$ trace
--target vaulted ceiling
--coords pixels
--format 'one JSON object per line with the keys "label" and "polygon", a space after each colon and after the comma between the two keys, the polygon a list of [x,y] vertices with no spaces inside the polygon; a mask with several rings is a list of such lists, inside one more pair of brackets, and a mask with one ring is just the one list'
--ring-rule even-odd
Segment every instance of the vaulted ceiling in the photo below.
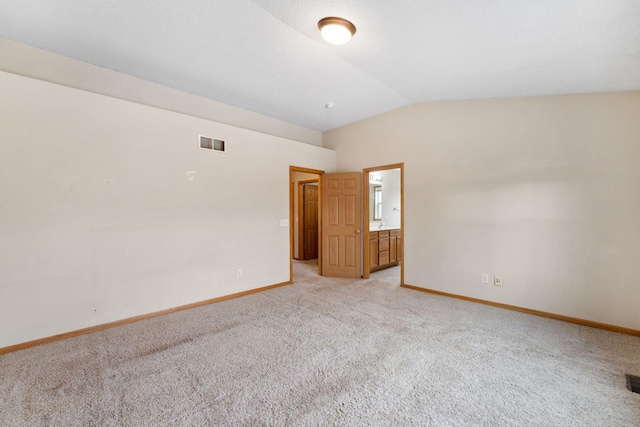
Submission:
{"label": "vaulted ceiling", "polygon": [[[0,4],[0,37],[13,40],[313,129],[325,131],[410,104],[422,102],[520,96],[640,90],[640,0],[225,0],[3,0]],[[354,22],[358,31],[350,43],[340,46],[328,45],[320,36],[316,23],[325,16],[339,16]],[[335,103],[334,109],[324,108],[327,103]]]}

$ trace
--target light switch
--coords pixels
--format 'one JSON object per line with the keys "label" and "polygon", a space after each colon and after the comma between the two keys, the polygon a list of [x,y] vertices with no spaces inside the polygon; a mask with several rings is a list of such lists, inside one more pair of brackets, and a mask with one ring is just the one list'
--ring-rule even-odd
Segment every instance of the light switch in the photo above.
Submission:
{"label": "light switch", "polygon": [[280,222],[280,227],[288,227],[289,225],[289,219],[281,219]]}

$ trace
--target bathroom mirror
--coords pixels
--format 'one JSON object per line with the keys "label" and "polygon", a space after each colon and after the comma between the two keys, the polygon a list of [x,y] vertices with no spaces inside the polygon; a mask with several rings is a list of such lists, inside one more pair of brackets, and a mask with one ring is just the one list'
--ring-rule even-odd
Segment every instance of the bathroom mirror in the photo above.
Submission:
{"label": "bathroom mirror", "polygon": [[382,220],[382,185],[372,185],[373,203],[373,209],[370,210],[373,214],[373,220],[375,221]]}

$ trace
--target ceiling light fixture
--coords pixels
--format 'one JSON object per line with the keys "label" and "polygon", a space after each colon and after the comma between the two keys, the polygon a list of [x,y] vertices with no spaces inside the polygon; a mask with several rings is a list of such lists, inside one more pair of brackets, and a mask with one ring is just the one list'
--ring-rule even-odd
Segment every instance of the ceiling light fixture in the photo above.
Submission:
{"label": "ceiling light fixture", "polygon": [[351,22],[339,17],[325,17],[318,22],[318,27],[320,30],[322,37],[328,42],[335,45],[341,45],[346,43],[356,34],[356,27]]}

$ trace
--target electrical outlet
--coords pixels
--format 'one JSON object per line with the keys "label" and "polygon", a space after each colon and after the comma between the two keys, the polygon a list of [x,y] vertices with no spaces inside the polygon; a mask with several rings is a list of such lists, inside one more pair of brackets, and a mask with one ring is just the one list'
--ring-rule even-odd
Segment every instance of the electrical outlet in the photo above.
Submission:
{"label": "electrical outlet", "polygon": [[500,276],[494,276],[494,285],[497,286],[502,286],[502,277]]}
{"label": "electrical outlet", "polygon": [[489,275],[487,274],[482,274],[481,278],[481,282],[487,284],[489,283]]}
{"label": "electrical outlet", "polygon": [[237,269],[237,277],[240,278],[242,277],[242,269]]}

